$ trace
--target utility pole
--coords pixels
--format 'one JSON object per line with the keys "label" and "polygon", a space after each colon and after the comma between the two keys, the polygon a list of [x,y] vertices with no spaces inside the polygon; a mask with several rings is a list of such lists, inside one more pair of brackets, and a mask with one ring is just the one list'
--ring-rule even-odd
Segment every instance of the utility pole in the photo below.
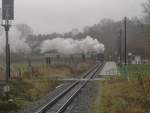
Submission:
{"label": "utility pole", "polygon": [[125,74],[127,75],[128,72],[127,67],[127,17],[125,17],[124,22],[124,28],[125,36],[124,49],[124,54],[125,54],[124,58],[125,64],[124,63],[125,67]]}
{"label": "utility pole", "polygon": [[147,58],[147,46],[144,46],[144,50],[145,56],[145,61]]}
{"label": "utility pole", "polygon": [[122,29],[120,29],[119,34],[119,52],[120,60],[119,58],[120,62],[120,65],[122,65]]}

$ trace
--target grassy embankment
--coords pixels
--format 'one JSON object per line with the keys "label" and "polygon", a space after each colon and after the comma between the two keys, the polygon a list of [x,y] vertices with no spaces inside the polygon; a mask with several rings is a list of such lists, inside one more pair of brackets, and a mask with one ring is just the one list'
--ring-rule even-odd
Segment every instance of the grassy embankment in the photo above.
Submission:
{"label": "grassy embankment", "polygon": [[[39,99],[45,95],[50,91],[54,90],[59,84],[61,84],[58,80],[57,82],[57,78],[61,78],[73,76],[78,75],[85,71],[86,70],[90,67],[90,63],[81,63],[76,66],[78,67],[72,67],[63,65],[61,66],[53,66],[41,68],[38,67],[34,68],[33,74],[31,75],[26,66],[22,65],[21,66],[19,65],[19,67],[22,67],[21,70],[22,75],[21,78],[14,80],[12,80],[10,84],[12,88],[11,87],[10,97],[14,100],[13,103],[9,104],[11,103],[6,102],[4,97],[0,97],[0,113],[8,113],[11,111],[20,109],[26,107],[26,106],[31,104]],[[18,65],[16,66],[17,68],[18,66]]]}
{"label": "grassy embankment", "polygon": [[150,65],[129,65],[128,70],[129,68],[129,76],[128,78],[124,76],[119,76],[108,78],[107,79],[107,80],[100,83],[101,82],[97,83],[101,86],[100,92],[102,92],[100,99],[95,102],[93,107],[92,108],[92,112],[95,113],[150,113]]}

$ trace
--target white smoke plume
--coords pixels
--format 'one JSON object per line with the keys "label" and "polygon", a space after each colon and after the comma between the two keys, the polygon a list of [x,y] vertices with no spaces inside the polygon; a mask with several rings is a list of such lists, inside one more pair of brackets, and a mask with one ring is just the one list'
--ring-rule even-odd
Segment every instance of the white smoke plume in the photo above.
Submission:
{"label": "white smoke plume", "polygon": [[97,40],[98,39],[93,39],[92,37],[88,36],[84,39],[80,40],[75,40],[71,38],[66,39],[64,38],[56,38],[51,40],[47,40],[43,41],[40,47],[41,53],[48,52],[54,50],[58,52],[59,53],[64,54],[68,54],[83,53],[93,52],[100,53],[104,52],[104,45]]}
{"label": "white smoke plume", "polygon": [[[25,43],[25,39],[20,37],[21,35],[21,33],[13,27],[10,29],[9,36],[9,40],[10,48],[11,52],[16,53],[23,52],[21,53],[26,53],[30,52],[30,48],[26,42]],[[5,46],[5,33],[4,31],[0,37],[0,54],[4,54]]]}

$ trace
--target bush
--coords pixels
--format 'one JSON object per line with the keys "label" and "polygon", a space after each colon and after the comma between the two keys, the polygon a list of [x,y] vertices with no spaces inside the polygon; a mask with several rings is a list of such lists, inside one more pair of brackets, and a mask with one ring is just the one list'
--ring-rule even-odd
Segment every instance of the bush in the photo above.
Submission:
{"label": "bush", "polygon": [[18,108],[18,107],[15,103],[1,102],[0,103],[0,111],[4,111],[17,110]]}

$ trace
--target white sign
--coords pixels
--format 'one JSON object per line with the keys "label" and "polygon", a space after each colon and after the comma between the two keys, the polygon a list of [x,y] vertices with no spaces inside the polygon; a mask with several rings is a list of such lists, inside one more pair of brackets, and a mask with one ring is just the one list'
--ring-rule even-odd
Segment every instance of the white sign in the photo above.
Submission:
{"label": "white sign", "polygon": [[6,93],[10,91],[10,86],[6,85],[5,87],[4,85],[4,92]]}

